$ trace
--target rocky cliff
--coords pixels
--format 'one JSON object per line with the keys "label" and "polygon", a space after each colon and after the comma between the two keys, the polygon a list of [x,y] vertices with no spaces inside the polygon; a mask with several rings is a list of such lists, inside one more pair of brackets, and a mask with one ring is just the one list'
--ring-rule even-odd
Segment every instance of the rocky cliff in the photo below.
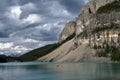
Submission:
{"label": "rocky cliff", "polygon": [[[61,42],[65,39],[71,34],[75,32],[76,36],[75,35],[74,39],[69,42],[67,42],[48,55],[37,60],[40,61],[50,61],[65,62],[70,61],[74,62],[79,61],[110,61],[110,59],[116,61],[116,60],[120,61],[120,48],[119,50],[120,44],[120,31],[119,33],[120,27],[120,0],[92,0],[82,8],[76,21],[77,22],[71,23],[67,23],[65,27],[60,35],[59,40],[59,42]],[[61,49],[66,49],[64,50]],[[54,54],[54,58],[53,56]]]}
{"label": "rocky cliff", "polygon": [[[76,21],[76,38],[78,42],[75,42],[79,44],[81,42],[79,41],[82,36],[83,40],[84,38],[88,38],[85,40],[89,40],[89,43],[91,43],[91,42],[94,37],[94,41],[96,36],[101,37],[103,36],[107,41],[107,39],[110,35],[109,34],[113,35],[117,35],[119,34],[119,30],[118,30],[120,23],[120,1],[118,0],[93,0],[85,6],[81,11]],[[94,42],[96,42],[95,40]]]}
{"label": "rocky cliff", "polygon": [[60,43],[66,39],[67,38],[74,33],[75,33],[76,22],[70,22],[66,23],[64,28],[61,33],[60,33],[58,42]]}

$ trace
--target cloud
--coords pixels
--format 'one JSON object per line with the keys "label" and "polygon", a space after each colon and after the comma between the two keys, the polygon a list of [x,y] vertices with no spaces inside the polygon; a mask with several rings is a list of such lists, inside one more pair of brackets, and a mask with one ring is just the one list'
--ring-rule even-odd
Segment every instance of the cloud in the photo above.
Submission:
{"label": "cloud", "polygon": [[65,6],[68,11],[73,14],[77,14],[83,6],[84,5],[86,0],[60,0],[60,3],[64,6]]}
{"label": "cloud", "polygon": [[29,22],[29,24],[36,23],[37,23],[43,20],[44,19],[39,16],[40,15],[35,14],[31,14],[29,15],[28,16],[28,17],[23,19],[22,21],[25,22]]}
{"label": "cloud", "polygon": [[13,43],[0,43],[0,49],[7,49],[12,47],[13,45]]}
{"label": "cloud", "polygon": [[[51,43],[56,42],[59,34],[63,28],[66,22],[71,21],[69,20],[74,20],[81,8],[86,2],[86,0],[10,0],[12,1],[7,0],[3,0],[0,4],[0,46],[0,51],[3,53],[9,54],[10,53],[25,53],[23,52],[42,46]],[[9,49],[5,50],[5,49],[6,43]],[[13,45],[9,47],[9,43],[10,44],[13,43]],[[11,47],[13,48],[10,48]]]}
{"label": "cloud", "polygon": [[83,2],[87,3],[91,1],[92,0],[86,0]]}
{"label": "cloud", "polygon": [[29,43],[38,43],[38,41],[36,40],[31,39],[28,39],[24,40],[24,42]]}
{"label": "cloud", "polygon": [[21,19],[27,17],[30,13],[31,15],[33,11],[33,13],[38,10],[36,7],[37,6],[33,3],[30,2],[26,4],[21,6],[22,13],[20,17]]}
{"label": "cloud", "polygon": [[77,14],[72,14],[79,11],[81,7],[84,3],[83,1],[73,0],[58,0],[60,1],[56,0],[44,0],[46,1],[41,0],[37,1],[39,0],[12,0],[12,2],[10,4],[5,0],[4,4],[5,2],[6,4],[4,6],[6,5],[5,9],[7,10],[3,12],[6,14],[2,16],[4,16],[4,19],[2,19],[2,23],[5,24],[4,28],[0,32],[4,32],[2,31],[5,30],[7,31],[6,34],[7,35],[9,36],[11,34],[15,31],[18,31],[22,29],[25,29],[26,26],[31,25],[36,23],[40,23],[38,24],[41,25],[45,24],[49,22],[50,23],[55,23],[56,21],[63,20],[66,22],[69,20],[71,20],[77,16]]}
{"label": "cloud", "polygon": [[33,49],[43,46],[43,45],[53,43],[49,41],[44,42],[46,41],[38,41],[31,38],[24,38],[16,37],[14,38],[1,38],[0,41],[0,54],[11,55],[12,55],[16,56],[14,55],[18,56],[23,54]]}
{"label": "cloud", "polygon": [[11,7],[10,11],[13,16],[14,17],[19,18],[22,12],[20,8],[20,6],[14,6],[12,7]]}

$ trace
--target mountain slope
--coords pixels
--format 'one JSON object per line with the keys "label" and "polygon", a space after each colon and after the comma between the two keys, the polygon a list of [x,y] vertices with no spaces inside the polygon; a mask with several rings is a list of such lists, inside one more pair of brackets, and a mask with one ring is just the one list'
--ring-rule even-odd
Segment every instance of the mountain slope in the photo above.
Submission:
{"label": "mountain slope", "polygon": [[49,62],[53,61],[57,61],[63,57],[67,54],[70,53],[68,52],[72,49],[73,43],[71,39],[70,41],[69,41],[65,43],[55,50],[47,55],[37,60],[40,61],[51,61]]}
{"label": "mountain slope", "polygon": [[38,59],[38,61],[47,61],[64,62],[70,62],[87,61],[107,61],[107,62],[112,60],[119,61],[120,59],[120,49],[119,51],[120,43],[120,31],[119,33],[120,25],[120,0],[93,0],[90,2],[82,8],[78,17],[76,21],[75,30],[76,35],[73,41],[68,42],[64,44],[55,50],[51,53],[43,57]]}
{"label": "mountain slope", "polygon": [[58,47],[59,45],[55,43],[56,44],[50,44],[45,46],[31,51],[17,58],[18,60],[23,61],[33,61],[40,57],[41,57],[47,54]]}
{"label": "mountain slope", "polygon": [[[59,38],[57,45],[60,45],[55,48],[51,50],[51,47],[50,50],[52,51],[48,51],[49,47],[47,50],[44,46],[43,48],[45,53],[46,51],[48,52],[43,55],[45,56],[38,56],[33,60],[37,59],[37,61],[46,62],[72,62],[89,61],[108,62],[112,60],[115,61],[120,61],[120,31],[119,33],[120,27],[120,0],[91,0],[89,3],[82,8],[78,16],[76,21],[73,23],[68,23],[63,30],[60,35]],[[41,48],[37,50],[40,52],[34,51],[30,53],[31,57],[29,55],[29,58],[34,57],[32,56],[34,52],[40,55],[41,53],[42,55]],[[71,30],[72,29],[74,30]]]}
{"label": "mountain slope", "polygon": [[72,37],[75,37],[75,33],[74,33],[70,35],[64,40],[60,43],[56,43],[47,45],[37,49],[31,51],[17,58],[18,61],[34,61],[41,57],[42,57],[48,54],[56,49],[61,46],[68,41],[74,38]]}

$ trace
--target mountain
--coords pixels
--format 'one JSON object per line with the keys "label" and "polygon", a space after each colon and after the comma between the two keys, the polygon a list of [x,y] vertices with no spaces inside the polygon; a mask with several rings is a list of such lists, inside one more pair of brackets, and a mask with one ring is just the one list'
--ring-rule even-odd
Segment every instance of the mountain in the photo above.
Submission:
{"label": "mountain", "polygon": [[8,56],[4,55],[0,55],[0,63],[3,62],[7,62]]}
{"label": "mountain", "polygon": [[[82,8],[75,22],[72,22],[66,23],[65,27],[59,36],[59,39],[57,44],[61,44],[51,51],[50,52],[48,51],[47,54],[48,55],[41,56],[36,58],[37,61],[46,62],[83,62],[81,61],[90,62],[107,62],[116,61],[120,61],[120,31],[119,33],[120,27],[120,0],[92,0]],[[41,54],[41,52],[38,52],[38,54]],[[47,50],[47,49],[43,48],[45,49],[46,52]]]}
{"label": "mountain", "polygon": [[16,60],[17,62],[16,57],[13,57],[4,55],[0,55],[0,63],[11,62],[15,62]]}
{"label": "mountain", "polygon": [[18,61],[33,61],[40,57],[41,57],[48,54],[50,52],[57,48],[57,46],[60,46],[58,44],[54,43],[55,44],[50,44],[37,49],[31,51],[25,54],[24,54],[16,59],[20,60]]}
{"label": "mountain", "polygon": [[55,43],[44,46],[31,51],[16,58],[17,61],[34,61],[40,57],[42,57],[48,54],[56,49],[68,41],[72,39],[73,39],[73,38],[75,35],[75,33],[74,33],[70,35],[64,40],[60,43]]}
{"label": "mountain", "polygon": [[66,23],[64,28],[60,34],[59,37],[58,42],[60,43],[66,39],[68,37],[74,33],[75,33],[75,30],[76,22],[69,22],[67,23]]}

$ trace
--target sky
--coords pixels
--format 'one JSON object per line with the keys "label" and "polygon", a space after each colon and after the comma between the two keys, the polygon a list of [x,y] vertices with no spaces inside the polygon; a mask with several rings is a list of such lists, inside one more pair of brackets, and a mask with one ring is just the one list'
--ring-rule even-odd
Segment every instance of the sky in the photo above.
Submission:
{"label": "sky", "polygon": [[20,55],[29,51],[36,48],[52,43],[57,42],[58,36],[64,27],[65,23],[70,21],[74,21],[78,15],[78,12],[79,14],[81,8],[89,1],[87,0],[2,0],[0,3],[0,54],[11,55]]}

